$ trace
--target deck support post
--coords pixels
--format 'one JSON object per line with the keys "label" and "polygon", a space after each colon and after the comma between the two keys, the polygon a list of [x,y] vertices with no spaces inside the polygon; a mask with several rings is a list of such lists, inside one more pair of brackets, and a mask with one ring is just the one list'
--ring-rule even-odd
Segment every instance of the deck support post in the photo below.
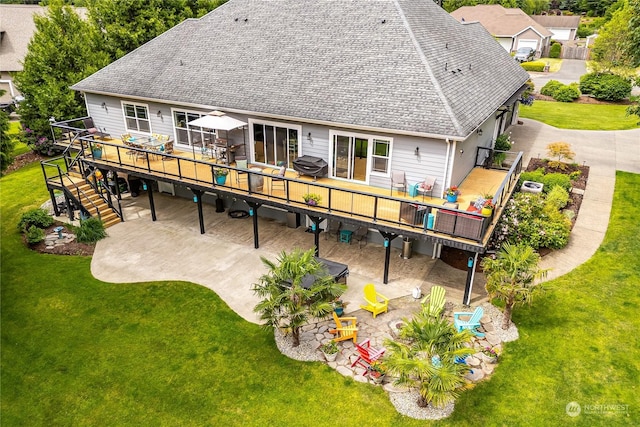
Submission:
{"label": "deck support post", "polygon": [[143,180],[144,185],[147,187],[147,192],[149,200],[150,209],[151,211],[152,221],[156,221],[157,217],[156,216],[155,206],[154,201],[152,187],[151,183],[152,181]]}
{"label": "deck support post", "polygon": [[202,198],[203,192],[204,191],[191,189],[194,195],[194,200],[197,204],[198,210],[198,214],[200,229],[200,234],[205,234],[204,221],[203,217]]}
{"label": "deck support post", "polygon": [[466,307],[470,305],[472,286],[473,288],[473,281],[475,273],[475,268],[478,258],[478,253],[473,253],[467,252],[467,254],[472,256],[468,256],[467,267],[467,276],[464,295],[463,299],[463,303]]}
{"label": "deck support post", "polygon": [[53,189],[51,188],[49,188],[49,192],[55,216],[57,217],[60,216],[60,212],[59,209],[57,205],[55,194]]}
{"label": "deck support post", "polygon": [[385,255],[384,274],[383,281],[384,284],[388,284],[389,267],[390,260],[391,246],[391,241],[400,236],[396,234],[388,232],[379,231],[381,235],[382,235],[384,239]]}
{"label": "deck support post", "polygon": [[259,242],[258,219],[258,210],[263,204],[252,202],[247,202],[248,206],[249,205],[250,209],[249,213],[252,218],[253,222],[254,240],[254,248],[257,249],[259,248]]}
{"label": "deck support post", "polygon": [[324,218],[309,215],[309,217],[312,221],[312,229],[314,236],[315,256],[319,258],[319,246],[320,224],[323,219]]}

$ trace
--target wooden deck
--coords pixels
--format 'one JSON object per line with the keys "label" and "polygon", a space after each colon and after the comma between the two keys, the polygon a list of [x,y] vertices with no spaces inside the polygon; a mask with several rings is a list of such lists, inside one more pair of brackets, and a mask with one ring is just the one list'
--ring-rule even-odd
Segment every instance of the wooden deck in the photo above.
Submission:
{"label": "wooden deck", "polygon": [[[497,216],[487,219],[491,224],[482,238],[475,240],[436,232],[426,227],[426,221],[408,219],[399,213],[408,211],[407,203],[411,203],[411,209],[420,210],[424,216],[428,211],[437,216],[440,208],[446,200],[439,198],[419,195],[412,197],[407,193],[376,187],[328,178],[314,178],[306,176],[299,176],[296,172],[287,170],[283,185],[274,185],[274,178],[277,174],[278,168],[261,165],[249,165],[248,171],[237,169],[234,164],[230,165],[216,163],[215,159],[203,155],[199,150],[194,152],[176,151],[169,155],[147,150],[136,150],[140,155],[131,154],[132,149],[123,145],[119,140],[102,140],[102,158],[91,158],[88,148],[89,141],[82,141],[86,160],[100,168],[121,171],[144,179],[170,182],[202,191],[220,192],[262,204],[277,206],[292,211],[320,217],[338,217],[349,222],[416,238],[431,239],[441,242],[447,241],[451,246],[482,251],[493,229]],[[474,169],[459,187],[462,194],[458,197],[459,210],[463,211],[479,196],[488,192],[495,193],[501,186],[507,175],[507,171],[479,168]],[[314,193],[321,195],[322,199],[317,207],[307,206],[303,200],[303,194]],[[214,172],[218,167],[229,171],[225,184],[216,184]]]}

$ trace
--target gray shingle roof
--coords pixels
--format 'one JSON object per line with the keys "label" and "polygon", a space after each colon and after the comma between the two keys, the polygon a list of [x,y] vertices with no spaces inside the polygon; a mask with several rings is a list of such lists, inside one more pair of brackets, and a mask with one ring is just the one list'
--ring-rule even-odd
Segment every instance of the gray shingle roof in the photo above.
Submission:
{"label": "gray shingle roof", "polygon": [[231,109],[358,126],[459,137],[467,136],[526,82],[529,76],[479,24],[460,24],[433,2],[424,0],[317,0],[313,2],[294,0],[232,0],[198,20],[188,20],[75,85],[77,90],[156,99]]}

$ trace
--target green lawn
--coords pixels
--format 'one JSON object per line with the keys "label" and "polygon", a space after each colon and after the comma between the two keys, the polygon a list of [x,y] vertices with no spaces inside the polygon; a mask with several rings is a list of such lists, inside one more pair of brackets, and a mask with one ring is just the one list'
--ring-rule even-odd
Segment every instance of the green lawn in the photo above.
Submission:
{"label": "green lawn", "polygon": [[[640,175],[618,173],[611,223],[605,241],[593,259],[573,272],[550,283],[550,291],[531,308],[517,310],[513,316],[520,329],[520,340],[508,344],[503,358],[491,380],[478,385],[461,397],[451,418],[437,424],[400,417],[380,388],[354,382],[321,364],[292,361],[278,353],[272,334],[242,320],[209,289],[183,282],[113,284],[96,281],[89,272],[90,258],[35,254],[23,247],[15,225],[21,212],[47,199],[38,163],[0,178],[1,240],[1,414],[3,426],[33,425],[134,426],[158,425],[275,426],[312,426],[325,424],[398,426],[451,425],[602,425],[639,425],[637,393],[640,381],[639,304],[640,239]],[[629,405],[628,413],[608,412],[567,417],[565,404],[574,401],[584,405]]]}
{"label": "green lawn", "polygon": [[558,128],[590,130],[625,130],[638,128],[638,116],[625,116],[627,106],[621,105],[601,105],[556,102],[535,100],[532,106],[521,105],[519,111],[520,117],[533,119]]}

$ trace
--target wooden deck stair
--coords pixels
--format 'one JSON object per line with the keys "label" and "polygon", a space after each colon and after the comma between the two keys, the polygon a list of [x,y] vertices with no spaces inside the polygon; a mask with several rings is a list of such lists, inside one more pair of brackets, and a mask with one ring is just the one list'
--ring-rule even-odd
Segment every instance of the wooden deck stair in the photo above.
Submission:
{"label": "wooden deck stair", "polygon": [[106,229],[107,228],[122,221],[116,213],[100,196],[88,182],[80,177],[71,176],[66,178],[65,185],[69,191],[75,194],[78,187],[81,191],[81,199],[80,201],[86,210],[93,216],[98,217],[98,211]]}

